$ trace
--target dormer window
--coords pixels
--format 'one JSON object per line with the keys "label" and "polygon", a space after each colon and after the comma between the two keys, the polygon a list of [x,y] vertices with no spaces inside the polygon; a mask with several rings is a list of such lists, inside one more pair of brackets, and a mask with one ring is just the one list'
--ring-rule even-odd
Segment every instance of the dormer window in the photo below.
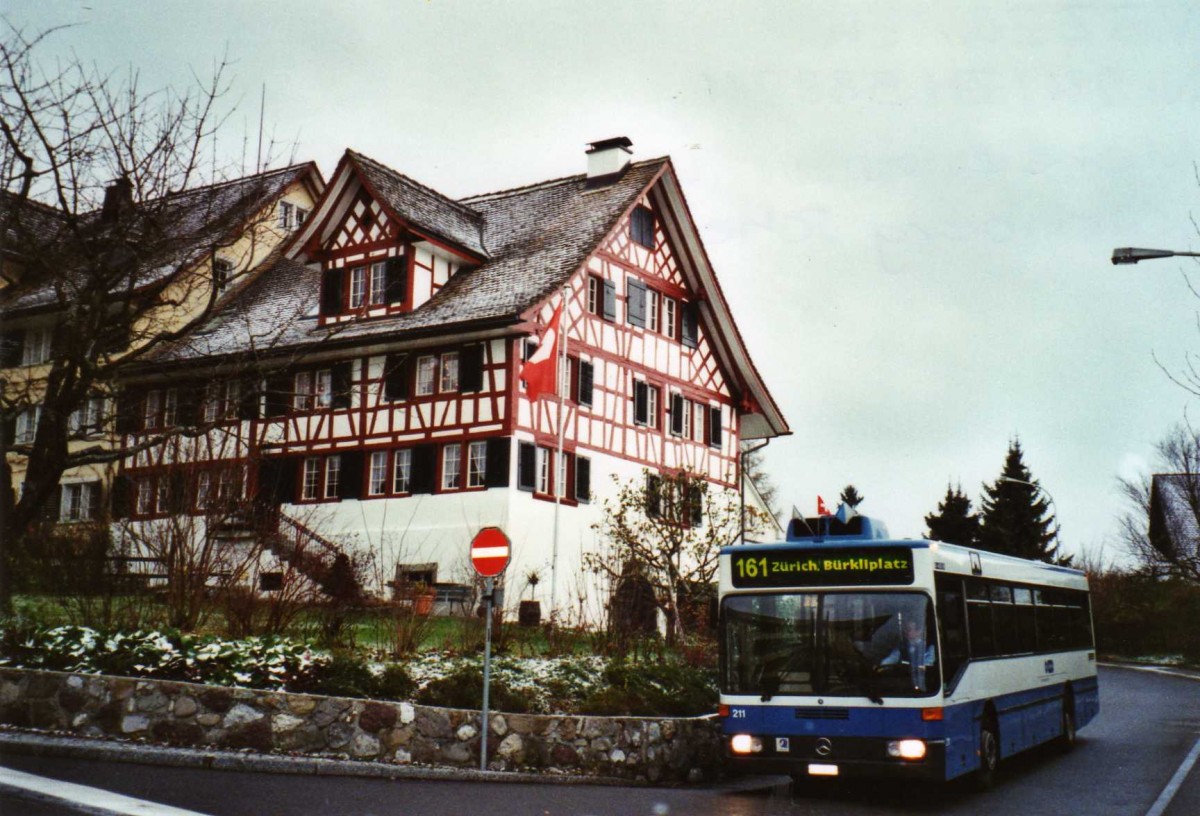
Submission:
{"label": "dormer window", "polygon": [[286,201],[279,202],[279,217],[278,222],[279,228],[289,231],[293,231],[299,228],[307,218],[309,211],[294,204]]}
{"label": "dormer window", "polygon": [[232,277],[233,265],[230,261],[220,258],[214,258],[212,262],[212,271],[213,283],[216,294],[220,294],[227,288]]}
{"label": "dormer window", "polygon": [[320,314],[325,317],[332,317],[347,312],[355,312],[363,309],[397,305],[405,302],[408,290],[407,257],[402,254],[385,260],[350,268],[329,268],[323,274],[320,304]]}

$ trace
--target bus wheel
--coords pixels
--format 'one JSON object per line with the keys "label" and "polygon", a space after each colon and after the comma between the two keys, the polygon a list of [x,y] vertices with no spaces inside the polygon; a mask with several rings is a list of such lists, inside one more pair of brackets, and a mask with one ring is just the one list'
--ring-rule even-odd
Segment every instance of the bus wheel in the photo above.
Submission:
{"label": "bus wheel", "polygon": [[1061,733],[1057,741],[1059,747],[1062,752],[1068,752],[1075,747],[1077,740],[1073,699],[1069,694],[1063,697]]}
{"label": "bus wheel", "polygon": [[998,730],[993,720],[989,718],[983,720],[981,725],[979,745],[979,757],[980,761],[975,780],[977,788],[982,791],[990,790],[995,784],[1000,755],[998,735]]}

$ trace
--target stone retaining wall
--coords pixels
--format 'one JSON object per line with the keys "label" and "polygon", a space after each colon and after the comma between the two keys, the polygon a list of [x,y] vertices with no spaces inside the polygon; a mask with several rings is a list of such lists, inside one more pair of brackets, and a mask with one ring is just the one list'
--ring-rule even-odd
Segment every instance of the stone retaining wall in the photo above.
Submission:
{"label": "stone retaining wall", "polygon": [[[90,736],[135,739],[176,746],[240,749],[479,769],[480,712],[397,703],[211,686],[179,682],[0,668],[0,723]],[[491,713],[488,746],[489,770],[547,770],[662,783],[694,782],[715,776],[720,756],[719,726],[712,718],[671,719],[515,714]]]}

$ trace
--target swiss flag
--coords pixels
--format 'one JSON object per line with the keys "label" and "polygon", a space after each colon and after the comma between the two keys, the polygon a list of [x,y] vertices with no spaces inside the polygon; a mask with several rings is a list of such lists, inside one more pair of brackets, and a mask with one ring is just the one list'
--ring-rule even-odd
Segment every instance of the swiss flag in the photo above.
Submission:
{"label": "swiss flag", "polygon": [[822,517],[832,515],[827,509],[822,496],[817,496],[817,516]]}
{"label": "swiss flag", "polygon": [[525,381],[527,393],[530,400],[536,400],[543,394],[553,394],[557,392],[559,329],[562,305],[560,302],[543,332],[537,349],[529,359],[522,366],[520,377]]}

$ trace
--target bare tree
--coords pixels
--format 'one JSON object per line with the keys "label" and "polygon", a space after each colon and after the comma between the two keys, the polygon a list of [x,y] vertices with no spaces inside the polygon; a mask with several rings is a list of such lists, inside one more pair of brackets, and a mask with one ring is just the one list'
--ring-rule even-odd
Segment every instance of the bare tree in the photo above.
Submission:
{"label": "bare tree", "polygon": [[1150,574],[1180,578],[1200,584],[1200,431],[1185,423],[1177,426],[1157,445],[1156,473],[1135,480],[1121,479],[1120,484],[1130,508],[1121,521],[1123,539],[1130,552]]}
{"label": "bare tree", "polygon": [[[123,373],[210,315],[224,286],[258,264],[278,239],[270,208],[280,191],[278,177],[263,174],[220,185],[229,168],[217,168],[214,139],[223,122],[226,60],[217,61],[211,76],[184,93],[142,90],[136,72],[121,80],[75,60],[47,62],[37,56],[54,31],[32,36],[8,27],[0,40],[0,318],[0,509],[0,612],[11,607],[11,569],[20,557],[38,557],[39,526],[65,472],[82,467],[105,469],[139,451],[160,445],[167,433],[204,431],[194,427],[121,440],[111,405]],[[102,431],[89,440],[80,438],[78,416],[97,406],[88,420]]]}
{"label": "bare tree", "polygon": [[[673,644],[684,632],[685,622],[680,612],[680,598],[694,588],[714,582],[720,548],[738,541],[741,534],[741,510],[736,494],[715,488],[702,478],[684,471],[674,475],[646,472],[643,481],[622,482],[613,477],[620,487],[617,498],[603,502],[604,519],[593,527],[609,545],[607,551],[584,554],[584,565],[618,587],[624,582],[645,583],[652,591],[653,601],[666,620],[667,641]],[[767,517],[755,508],[747,508],[747,529],[755,530],[769,523]]]}

